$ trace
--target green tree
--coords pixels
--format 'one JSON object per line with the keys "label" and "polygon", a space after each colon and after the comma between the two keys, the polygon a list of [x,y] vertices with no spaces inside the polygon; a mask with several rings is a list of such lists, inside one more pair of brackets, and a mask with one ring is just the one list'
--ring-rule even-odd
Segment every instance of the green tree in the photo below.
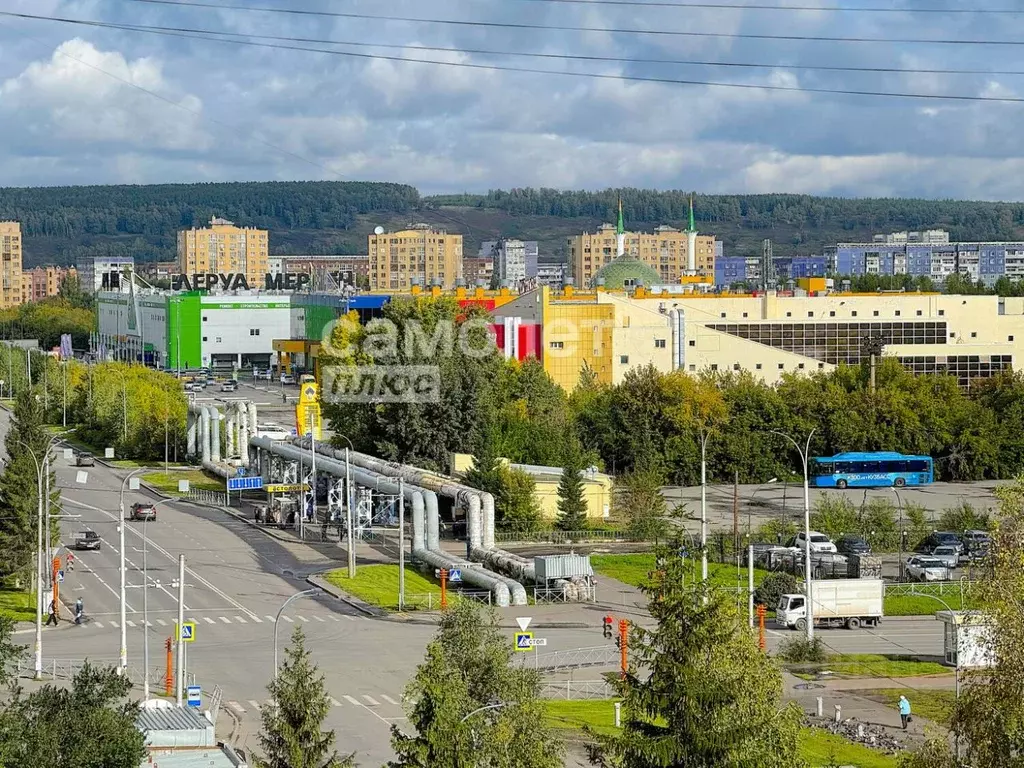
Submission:
{"label": "green tree", "polygon": [[259,739],[263,755],[254,759],[255,768],[347,768],[354,765],[354,756],[340,757],[334,748],[335,732],[323,730],[323,723],[331,707],[324,680],[305,645],[305,636],[300,626],[293,631],[291,646],[286,651],[286,657],[277,675],[267,687],[274,703],[261,708],[262,729]]}
{"label": "green tree", "polygon": [[3,749],[7,756],[6,765],[21,768],[76,768],[80,766],[94,766],[106,768],[138,768],[146,754],[143,734],[135,727],[140,705],[128,699],[133,683],[112,668],[102,669],[86,664],[75,676],[69,688],[47,685],[26,696],[17,688],[0,715]]}
{"label": "green tree", "polygon": [[570,443],[562,468],[562,472],[557,491],[558,495],[556,527],[566,531],[578,531],[586,529],[588,520],[587,502],[584,493],[584,485],[581,473],[587,469],[582,450],[574,438]]}
{"label": "green tree", "polygon": [[536,484],[532,476],[521,470],[503,466],[498,469],[500,487],[495,497],[495,504],[497,523],[505,530],[525,532],[535,530],[539,527],[541,515],[536,495]]}
{"label": "green tree", "polygon": [[612,503],[613,512],[618,519],[626,521],[631,535],[638,540],[652,540],[664,535],[667,527],[668,508],[661,491],[663,477],[656,468],[638,468],[616,479],[613,490]]}
{"label": "green tree", "polygon": [[630,631],[631,670],[619,684],[623,707],[623,727],[619,734],[599,737],[591,752],[591,761],[608,768],[647,768],[685,766],[714,766],[718,768],[772,768],[804,765],[798,754],[797,740],[802,717],[799,707],[782,703],[782,676],[776,662],[758,649],[755,638],[737,612],[733,599],[712,590],[707,583],[685,579],[687,568],[678,553],[682,541],[657,553],[662,566],[643,589],[649,596],[649,609],[658,626],[650,630],[632,624]]}
{"label": "green tree", "polygon": [[539,696],[540,677],[535,670],[512,665],[512,647],[507,633],[499,628],[495,614],[484,615],[471,601],[461,601],[442,615],[439,629],[406,692],[408,721],[415,733],[392,725],[391,743],[397,759],[388,763],[389,768],[458,768],[471,765],[499,768],[555,768],[561,765],[560,744],[545,724],[544,705]]}

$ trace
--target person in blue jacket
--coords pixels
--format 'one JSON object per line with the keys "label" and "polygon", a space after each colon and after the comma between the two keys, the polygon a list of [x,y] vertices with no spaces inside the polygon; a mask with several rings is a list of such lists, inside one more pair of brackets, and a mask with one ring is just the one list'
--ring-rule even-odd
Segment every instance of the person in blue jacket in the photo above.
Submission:
{"label": "person in blue jacket", "polygon": [[903,730],[907,730],[908,724],[911,720],[911,706],[909,700],[902,694],[899,699],[898,706]]}

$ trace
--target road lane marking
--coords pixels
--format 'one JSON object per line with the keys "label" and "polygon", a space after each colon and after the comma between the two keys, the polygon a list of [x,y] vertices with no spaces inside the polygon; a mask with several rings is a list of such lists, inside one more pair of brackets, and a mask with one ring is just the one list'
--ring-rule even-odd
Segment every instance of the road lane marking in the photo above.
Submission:
{"label": "road lane marking", "polygon": [[203,617],[205,621],[209,624],[215,624],[215,622],[212,618],[208,617]]}
{"label": "road lane marking", "polygon": [[286,621],[290,623],[294,623],[292,619],[286,615],[283,615],[281,618]]}
{"label": "road lane marking", "polygon": [[352,615],[345,614],[344,616],[347,620],[351,621],[355,621],[355,617],[351,616]]}
{"label": "road lane marking", "polygon": [[260,705],[258,701],[254,700],[248,700],[247,703],[255,709],[260,709]]}
{"label": "road lane marking", "polygon": [[349,695],[344,695],[343,698],[352,704],[358,706],[365,706],[355,698]]}
{"label": "road lane marking", "polygon": [[94,626],[97,628],[103,628],[103,624],[100,622],[93,622],[93,626]]}
{"label": "road lane marking", "polygon": [[[196,572],[186,566],[185,571],[202,584],[243,613],[252,616],[253,612],[216,587]],[[68,502],[102,513],[115,522],[126,524],[123,520],[119,521],[117,516],[101,508],[71,498],[63,497],[62,501]],[[149,540],[147,545],[162,554],[175,564],[178,562],[178,558],[155,542]],[[127,524],[125,529],[131,532],[141,539],[143,535],[139,530]],[[171,593],[167,592],[170,597],[175,598]]]}
{"label": "road lane marking", "polygon": [[114,629],[119,628],[119,625],[117,621],[113,620],[110,622]]}
{"label": "road lane marking", "polygon": [[126,623],[129,627],[134,628],[136,626],[134,622],[130,620],[127,620]]}
{"label": "road lane marking", "polygon": [[168,625],[166,621],[158,618],[156,621],[160,626],[164,626],[164,627]]}
{"label": "road lane marking", "polygon": [[379,706],[379,702],[372,697],[368,695],[363,695],[363,699],[364,699],[372,706]]}
{"label": "road lane marking", "polygon": [[337,616],[332,614],[329,617],[331,620],[336,622],[340,620]]}
{"label": "road lane marking", "polygon": [[258,615],[254,615],[253,614],[252,619],[255,623],[262,623],[262,619],[260,619]]}
{"label": "road lane marking", "polygon": [[340,702],[336,699],[332,697],[329,697],[329,700],[332,705],[333,706],[338,707],[342,706],[341,702]]}
{"label": "road lane marking", "polygon": [[239,616],[234,616],[236,617],[233,617],[236,622],[244,624],[248,623],[245,619]]}
{"label": "road lane marking", "polygon": [[313,618],[317,621],[324,623],[325,621],[322,617],[318,616],[314,616]]}
{"label": "road lane marking", "polygon": [[274,622],[276,621],[274,617],[267,615],[266,614],[265,618],[272,623],[276,623]]}
{"label": "road lane marking", "polygon": [[309,619],[304,616],[299,615],[301,616],[296,617],[299,618],[302,622],[307,623],[309,622]]}
{"label": "road lane marking", "polygon": [[246,710],[236,701],[229,701],[228,703],[230,707],[231,707],[238,712],[244,714]]}
{"label": "road lane marking", "polygon": [[401,704],[388,695],[382,695],[382,698],[389,703],[396,706],[401,706]]}
{"label": "road lane marking", "polygon": [[[226,617],[222,616],[218,618],[220,619],[220,621],[226,624],[231,624],[231,620]],[[211,623],[213,623],[212,620]]]}

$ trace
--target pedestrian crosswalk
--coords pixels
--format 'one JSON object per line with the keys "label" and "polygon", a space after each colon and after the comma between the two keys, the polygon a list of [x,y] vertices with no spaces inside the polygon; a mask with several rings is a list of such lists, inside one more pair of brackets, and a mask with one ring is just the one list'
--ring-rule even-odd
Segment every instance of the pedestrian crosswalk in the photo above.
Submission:
{"label": "pedestrian crosswalk", "polygon": [[[343,694],[339,697],[329,696],[328,701],[333,708],[356,707],[361,707],[378,710],[387,710],[390,717],[391,715],[390,708],[401,710],[402,704],[400,700],[385,694],[376,693],[376,696],[365,694]],[[249,715],[258,716],[262,707],[273,706],[273,699],[268,699],[261,701],[251,699],[242,701],[234,700],[226,701],[226,706],[239,715]],[[400,711],[395,711],[394,716],[400,715]]]}
{"label": "pedestrian crosswalk", "polygon": [[[235,614],[216,616],[186,616],[186,621],[201,624],[216,626],[223,624],[232,625],[238,624],[245,625],[252,624],[275,623],[275,617],[270,615],[262,617],[255,615],[243,616]],[[318,623],[322,624],[364,622],[369,621],[370,617],[345,614],[330,614],[306,616],[300,615],[293,617],[282,615],[281,620],[288,623]],[[120,629],[119,619],[87,619],[86,626],[98,629],[111,628]],[[153,618],[148,621],[149,628],[173,628],[177,620],[167,620],[159,618]],[[143,628],[144,621],[138,616],[134,619],[128,619],[125,623],[128,628]]]}

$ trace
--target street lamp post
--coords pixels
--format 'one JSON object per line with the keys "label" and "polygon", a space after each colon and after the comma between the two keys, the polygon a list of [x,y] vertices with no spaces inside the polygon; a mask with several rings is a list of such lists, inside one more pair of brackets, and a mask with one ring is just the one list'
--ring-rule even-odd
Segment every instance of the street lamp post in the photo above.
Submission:
{"label": "street lamp post", "polygon": [[309,589],[298,592],[287,598],[278,611],[274,623],[274,679],[276,680],[278,672],[278,638],[280,622],[281,617],[286,607],[293,601],[300,598],[320,594],[321,590],[317,589]]}
{"label": "street lamp post", "polygon": [[[119,674],[126,675],[127,665],[126,598],[125,534],[125,519],[124,496],[126,488],[138,473],[146,471],[143,467],[130,473],[124,478],[120,491],[119,502],[119,520],[118,531],[119,539],[120,623],[119,627],[120,635],[120,643],[118,668]],[[132,490],[136,490],[138,486],[137,482],[133,484]]]}
{"label": "street lamp post", "polygon": [[[911,589],[911,595],[929,598],[937,601],[948,611],[953,619],[956,630],[954,634],[956,644],[954,670],[955,668],[955,699],[959,701],[961,689],[961,672],[959,651],[960,649],[959,626],[956,622],[956,612],[942,599],[934,595],[919,592],[915,589]],[[958,762],[960,758],[960,748],[959,729],[954,733],[955,745],[955,754]]]}
{"label": "street lamp post", "polygon": [[352,441],[344,435],[336,434],[335,436],[345,440],[348,445],[345,449],[345,465],[346,469],[345,486],[345,496],[347,539],[347,564],[348,576],[351,580],[356,577],[356,563],[354,549],[354,536],[353,532],[354,522],[352,511],[352,501],[350,467],[350,451],[355,452]]}
{"label": "street lamp post", "polygon": [[700,436],[701,448],[701,552],[702,581],[707,581],[708,577],[707,534],[707,515],[706,492],[707,488],[706,479],[706,448],[708,439],[710,435],[710,431],[703,431]]}
{"label": "street lamp post", "polygon": [[752,492],[747,501],[748,513],[748,527],[747,536],[749,542],[752,538],[752,511],[754,499],[759,492],[778,481],[778,478],[774,477],[759,486]]}
{"label": "street lamp post", "polygon": [[809,469],[808,465],[810,444],[816,428],[810,431],[803,447],[794,439],[786,433],[776,430],[771,430],[771,433],[784,437],[795,447],[801,458],[803,470],[804,506],[805,564],[806,608],[806,635],[809,642],[813,640],[814,634],[813,601],[812,593],[810,527],[809,478]]}

